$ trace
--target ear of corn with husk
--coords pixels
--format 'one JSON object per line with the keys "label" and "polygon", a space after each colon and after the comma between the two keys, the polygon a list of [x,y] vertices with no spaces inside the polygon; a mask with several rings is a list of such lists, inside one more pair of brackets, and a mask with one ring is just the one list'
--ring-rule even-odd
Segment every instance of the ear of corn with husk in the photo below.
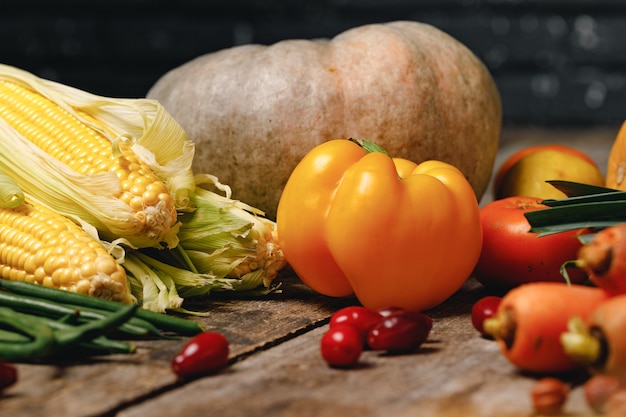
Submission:
{"label": "ear of corn with husk", "polygon": [[[248,291],[263,285],[270,292],[277,272],[286,264],[282,252],[276,243],[275,223],[265,218],[262,212],[232,198],[229,187],[208,174],[194,174],[190,168],[195,148],[183,131],[158,102],[144,99],[110,99],[38,78],[31,74],[9,66],[0,65],[0,191],[0,207],[11,210],[39,207],[53,212],[83,230],[93,241],[88,244],[104,247],[107,255],[123,267],[125,295],[107,296],[127,302],[132,300],[153,311],[183,310],[184,298],[206,295],[213,291]],[[59,279],[48,278],[33,282],[100,296],[107,292],[87,289],[88,278],[82,279],[81,286],[61,285]],[[13,257],[2,265],[9,279],[27,280],[23,265],[13,262]],[[221,194],[207,189],[207,185],[214,186]],[[100,285],[103,279],[100,275],[93,285]]]}
{"label": "ear of corn with husk", "polygon": [[191,168],[194,148],[182,129],[157,102],[143,99],[113,99],[96,96],[74,88],[40,79],[29,73],[7,66],[0,66],[0,169],[13,178],[23,191],[42,204],[47,205],[64,214],[78,217],[96,227],[104,239],[124,238],[134,247],[174,247],[177,243],[178,220],[176,211],[188,209],[188,191],[193,188],[193,175]]}
{"label": "ear of corn with husk", "polygon": [[[75,222],[56,212],[23,197],[9,177],[0,174],[0,202],[11,201],[8,205],[4,204],[0,205],[0,277],[9,280],[18,280],[61,289],[126,303],[136,302],[136,298],[130,293],[125,270],[105,246],[101,242]],[[10,197],[18,195],[17,200]]]}
{"label": "ear of corn with husk", "polygon": [[0,171],[0,208],[14,208],[19,206],[25,201],[25,197],[23,192],[17,184],[12,178]]}
{"label": "ear of corn with husk", "polygon": [[[127,261],[133,264],[133,270],[130,274],[131,284],[143,288],[142,294],[135,293],[144,303],[159,311],[179,308],[183,298],[206,295],[213,291],[250,291],[262,286],[265,292],[273,292],[273,282],[279,270],[285,266],[286,262],[282,251],[276,242],[276,231],[275,222],[265,218],[262,212],[242,202],[232,199],[229,187],[219,182],[216,177],[199,173],[196,177],[196,186],[190,197],[194,210],[182,215],[178,246],[170,250],[145,249],[127,253]],[[209,190],[207,186],[214,186],[216,190]]]}

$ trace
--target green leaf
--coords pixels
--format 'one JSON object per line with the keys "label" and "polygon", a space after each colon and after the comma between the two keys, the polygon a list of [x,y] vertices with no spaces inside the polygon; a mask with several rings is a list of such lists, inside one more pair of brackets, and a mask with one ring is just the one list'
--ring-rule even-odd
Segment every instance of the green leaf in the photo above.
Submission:
{"label": "green leaf", "polygon": [[530,231],[543,236],[577,229],[590,228],[598,230],[611,226],[617,223],[626,222],[626,192],[604,187],[568,181],[553,180],[548,182],[568,196],[568,198],[543,200],[541,203],[546,206],[546,209],[526,212],[525,216],[531,225]]}
{"label": "green leaf", "polygon": [[620,191],[611,191],[602,193],[576,196],[557,200],[544,200],[540,203],[550,207],[555,207],[569,205],[576,205],[580,204],[604,202],[615,201],[626,201],[626,192]]}
{"label": "green leaf", "polygon": [[554,187],[561,191],[569,197],[583,196],[584,195],[601,194],[613,192],[623,192],[615,190],[610,188],[581,183],[569,181],[561,180],[550,180],[546,181]]}
{"label": "green leaf", "polygon": [[541,210],[526,212],[525,215],[531,226],[531,232],[548,233],[556,233],[568,230],[591,227],[602,228],[607,227],[616,223],[626,222],[626,200],[619,200],[617,201],[598,201],[570,204],[563,204],[551,207]]}

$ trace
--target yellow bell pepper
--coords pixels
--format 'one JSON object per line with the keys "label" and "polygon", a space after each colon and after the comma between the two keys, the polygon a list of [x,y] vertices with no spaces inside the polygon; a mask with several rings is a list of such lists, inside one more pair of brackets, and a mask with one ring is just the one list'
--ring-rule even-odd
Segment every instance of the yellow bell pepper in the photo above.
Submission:
{"label": "yellow bell pepper", "polygon": [[289,264],[304,283],[321,294],[338,297],[354,295],[367,308],[397,306],[416,311],[423,311],[439,305],[460,288],[471,273],[479,258],[482,242],[478,203],[474,191],[461,171],[449,164],[432,160],[417,164],[405,159],[393,158],[371,143],[339,139],[326,142],[312,149],[293,171],[284,189],[278,206],[276,223],[279,243]]}

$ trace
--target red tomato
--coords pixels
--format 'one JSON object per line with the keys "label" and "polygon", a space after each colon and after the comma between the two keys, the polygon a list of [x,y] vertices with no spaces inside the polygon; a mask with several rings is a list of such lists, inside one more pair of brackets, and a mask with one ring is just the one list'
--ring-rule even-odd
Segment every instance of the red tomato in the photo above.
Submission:
{"label": "red tomato", "polygon": [[[480,216],[483,232],[483,243],[481,255],[472,275],[485,286],[502,289],[509,289],[527,282],[546,281],[566,282],[560,271],[562,263],[576,259],[578,250],[582,245],[577,237],[582,231],[571,231],[540,237],[535,233],[530,233],[530,225],[523,213],[546,208],[536,197],[515,196],[493,201],[481,208]],[[568,274],[573,283],[580,283],[587,278],[583,271],[569,270]]]}

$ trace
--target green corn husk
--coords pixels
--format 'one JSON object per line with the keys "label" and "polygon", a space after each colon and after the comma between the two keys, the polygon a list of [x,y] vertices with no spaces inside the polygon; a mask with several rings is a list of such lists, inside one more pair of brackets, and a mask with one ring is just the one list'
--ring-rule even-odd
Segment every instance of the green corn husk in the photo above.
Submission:
{"label": "green corn husk", "polygon": [[25,197],[23,192],[16,182],[10,177],[1,171],[0,172],[0,207],[5,208],[15,208],[19,206],[24,203]]}
{"label": "green corn husk", "polygon": [[[201,173],[195,177],[196,187],[189,200],[194,211],[181,213],[181,226],[178,233],[179,243],[175,249],[160,249],[146,248],[138,250],[127,250],[124,262],[129,278],[131,291],[145,309],[162,312],[169,310],[190,312],[182,308],[183,300],[190,297],[205,296],[214,291],[252,292],[262,286],[266,290],[257,293],[265,294],[275,290],[273,282],[278,272],[287,263],[276,241],[276,223],[265,218],[263,212],[246,204],[231,198],[230,188],[222,184],[213,176]],[[224,195],[205,189],[206,184],[223,191]]]}
{"label": "green corn husk", "polygon": [[[139,159],[163,181],[174,199],[177,210],[185,210],[188,204],[188,191],[193,188],[193,173],[191,168],[195,147],[181,127],[157,101],[145,99],[118,99],[99,96],[65,85],[40,78],[30,73],[11,66],[0,64],[0,79],[20,86],[50,100],[92,131],[98,132],[110,141],[114,155],[121,153],[121,147],[129,148]],[[69,217],[79,218],[97,228],[100,234],[111,241],[122,236],[131,244],[138,247],[152,246],[157,248],[163,241],[173,248],[177,243],[177,225],[172,225],[169,229],[148,223],[146,227],[136,219],[130,206],[117,198],[121,188],[120,181],[113,172],[101,172],[91,175],[83,175],[74,171],[20,134],[6,119],[0,117],[0,169],[10,176],[30,198]],[[158,216],[167,215],[156,210]],[[150,230],[153,225],[157,231]]]}
{"label": "green corn husk", "polygon": [[[196,208],[193,212],[183,214],[181,218],[182,225],[179,231],[180,246],[185,251],[194,267],[201,273],[213,273],[220,277],[243,279],[249,281],[256,277],[257,285],[269,286],[279,270],[285,265],[286,261],[276,239],[276,223],[264,217],[263,212],[244,203],[231,198],[230,189],[217,181],[215,177],[208,175],[196,175],[197,186],[191,200]],[[205,185],[212,185],[225,192],[224,196],[204,188]]]}
{"label": "green corn husk", "polygon": [[42,79],[19,69],[0,64],[0,79],[23,86],[51,100],[85,125],[103,135],[110,141],[114,155],[127,147],[166,184],[176,203],[177,221],[164,239],[136,234],[133,212],[128,205],[113,197],[120,190],[120,181],[114,173],[106,172],[90,175],[76,173],[22,136],[5,119],[0,119],[0,168],[13,178],[26,195],[81,224],[93,238],[103,242],[125,268],[131,293],[144,308],[156,311],[181,310],[185,298],[209,294],[213,291],[253,292],[263,285],[263,294],[274,289],[273,282],[278,272],[286,263],[276,239],[276,225],[259,210],[232,198],[230,188],[208,174],[193,175],[192,166],[194,146],[183,130],[157,101],[144,99],[116,99],[98,96],[67,86]]}

